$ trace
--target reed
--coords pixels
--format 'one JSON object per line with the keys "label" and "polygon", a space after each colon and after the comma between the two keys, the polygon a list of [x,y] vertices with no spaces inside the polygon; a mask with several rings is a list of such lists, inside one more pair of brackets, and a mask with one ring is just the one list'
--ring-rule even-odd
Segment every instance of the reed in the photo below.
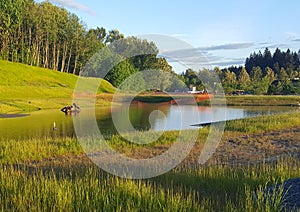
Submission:
{"label": "reed", "polygon": [[3,166],[0,170],[0,210],[47,210],[58,210],[62,211],[79,210],[124,211],[240,211],[279,211],[283,188],[271,193],[264,192],[267,187],[286,179],[300,176],[299,160],[292,158],[283,158],[275,163],[264,163],[251,166],[229,166],[225,165],[203,166],[193,169],[176,169],[164,175],[148,180],[128,180],[105,174],[95,166],[88,166],[80,169],[76,168],[69,170],[64,169],[44,171],[40,169],[31,170],[25,167],[17,169],[12,166]]}

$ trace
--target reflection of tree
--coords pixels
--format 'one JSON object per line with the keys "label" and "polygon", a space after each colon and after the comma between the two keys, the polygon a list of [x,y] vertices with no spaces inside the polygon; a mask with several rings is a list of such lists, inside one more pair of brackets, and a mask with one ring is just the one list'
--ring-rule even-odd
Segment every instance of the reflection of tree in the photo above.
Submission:
{"label": "reflection of tree", "polygon": [[98,127],[101,133],[104,137],[109,137],[114,134],[117,134],[117,131],[113,124],[111,115],[111,111],[109,107],[105,108],[100,109],[102,110],[94,111],[96,112],[96,116]]}
{"label": "reflection of tree", "polygon": [[269,109],[265,108],[260,108],[259,110],[255,110],[251,109],[253,110],[245,109],[244,112],[244,117],[248,117],[261,116],[275,114],[279,112],[279,111]]}
{"label": "reflection of tree", "polygon": [[[147,131],[150,130],[151,126],[149,120],[150,115],[153,111],[158,110],[162,112],[167,116],[169,112],[170,108],[170,106],[168,105],[164,105],[145,103],[139,102],[138,104],[132,105],[131,104],[129,116],[130,114],[130,120],[132,124],[135,129],[143,131]],[[154,115],[154,119],[157,120],[160,118],[155,116]]]}
{"label": "reflection of tree", "polygon": [[[127,108],[122,106],[113,108],[113,113],[115,113],[117,118],[117,123],[113,122],[110,108],[107,110],[102,110],[97,112],[97,121],[99,129],[102,135],[107,138],[115,134],[119,134],[114,124],[118,124],[119,128],[124,132],[130,132],[131,129],[126,120],[128,120],[128,113],[126,112]],[[134,129],[140,131],[146,131],[150,130],[151,126],[149,120],[150,115],[153,111],[158,110],[165,114],[167,116],[170,109],[170,105],[164,105],[145,103],[134,104],[130,105],[129,112],[129,119]],[[152,116],[156,121],[160,117]]]}
{"label": "reflection of tree", "polygon": [[244,110],[243,114],[245,114],[242,116],[247,117],[252,117],[264,115],[266,115],[268,115],[263,113],[265,112],[261,111],[257,111],[249,110]]}

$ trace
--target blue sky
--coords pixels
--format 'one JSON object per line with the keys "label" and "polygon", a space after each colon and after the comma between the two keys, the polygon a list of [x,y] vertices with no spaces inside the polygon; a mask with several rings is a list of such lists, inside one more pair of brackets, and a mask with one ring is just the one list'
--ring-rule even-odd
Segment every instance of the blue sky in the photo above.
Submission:
{"label": "blue sky", "polygon": [[[223,67],[233,65],[240,65],[244,64],[245,59],[252,51],[264,50],[267,46],[273,52],[275,47],[285,50],[289,48],[294,51],[300,50],[300,32],[299,15],[300,1],[292,0],[283,1],[281,0],[215,0],[204,1],[198,0],[175,0],[171,1],[163,0],[117,0],[113,1],[91,0],[49,0],[55,4],[61,6],[78,15],[89,28],[101,27],[102,26],[108,30],[113,29],[117,29],[126,36],[148,34],[158,34],[172,36],[188,43],[204,55],[210,63],[211,66],[219,66]],[[194,62],[198,61],[194,56]]]}

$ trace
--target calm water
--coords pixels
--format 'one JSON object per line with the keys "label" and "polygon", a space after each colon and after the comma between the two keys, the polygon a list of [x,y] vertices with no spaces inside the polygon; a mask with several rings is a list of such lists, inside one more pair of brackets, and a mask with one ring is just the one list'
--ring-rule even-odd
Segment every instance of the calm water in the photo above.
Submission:
{"label": "calm water", "polygon": [[[95,111],[89,110],[84,110],[75,116],[66,115],[59,110],[48,110],[35,112],[26,117],[12,118],[0,118],[0,139],[23,139],[35,137],[68,136],[75,136],[73,125],[73,118],[80,119],[80,124],[84,125],[90,120],[96,118],[99,129],[102,134],[107,134],[116,133],[116,124],[119,130],[124,131],[141,130],[147,130],[152,129],[157,130],[172,130],[197,128],[191,125],[216,121],[236,119],[255,116],[266,115],[277,113],[290,112],[296,108],[288,107],[246,107],[242,108],[232,107],[218,107],[214,108],[208,107],[165,105],[149,104],[141,105],[132,105],[129,109],[129,122],[126,121],[128,116],[126,112],[128,110],[124,107],[120,106],[112,108],[108,107],[100,108]],[[56,130],[53,132],[53,123],[56,122]],[[130,122],[133,128],[128,127]],[[112,118],[111,111],[113,111],[113,120]]]}

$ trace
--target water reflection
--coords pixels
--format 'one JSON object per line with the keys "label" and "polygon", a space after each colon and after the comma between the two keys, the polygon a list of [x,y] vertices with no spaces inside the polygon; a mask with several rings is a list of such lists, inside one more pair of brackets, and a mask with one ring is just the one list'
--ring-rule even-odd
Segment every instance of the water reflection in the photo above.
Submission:
{"label": "water reflection", "polygon": [[[96,116],[98,127],[103,135],[109,135],[117,133],[116,123],[121,131],[126,132],[134,130],[145,131],[152,129],[157,131],[162,130],[174,130],[195,128],[195,124],[235,119],[286,112],[290,112],[297,109],[290,107],[229,107],[230,108],[222,107],[199,107],[186,105],[184,106],[170,105],[146,104],[136,104],[131,106],[127,112],[127,108],[121,106],[111,107],[104,107],[96,109],[96,111],[88,110],[83,110],[75,117],[80,119],[81,125],[87,128],[91,127],[87,123]],[[58,110],[37,111],[26,117],[12,118],[6,119],[0,117],[0,139],[23,139],[41,137],[54,137],[75,136],[73,125],[73,116],[67,116]],[[127,114],[129,114],[129,118],[132,128],[128,126],[127,118]],[[53,123],[56,122],[56,130],[53,130]],[[112,120],[112,111],[116,119]]]}
{"label": "water reflection", "polygon": [[[73,126],[72,118],[71,116],[67,116],[59,111],[55,110],[49,110],[45,111],[40,111],[30,114],[30,116],[15,118],[4,119],[0,119],[0,139],[23,139],[41,137],[52,137],[56,136],[59,137],[67,135],[70,136],[75,136],[74,130],[72,126]],[[53,130],[53,125],[55,121],[56,125],[56,130]]]}

